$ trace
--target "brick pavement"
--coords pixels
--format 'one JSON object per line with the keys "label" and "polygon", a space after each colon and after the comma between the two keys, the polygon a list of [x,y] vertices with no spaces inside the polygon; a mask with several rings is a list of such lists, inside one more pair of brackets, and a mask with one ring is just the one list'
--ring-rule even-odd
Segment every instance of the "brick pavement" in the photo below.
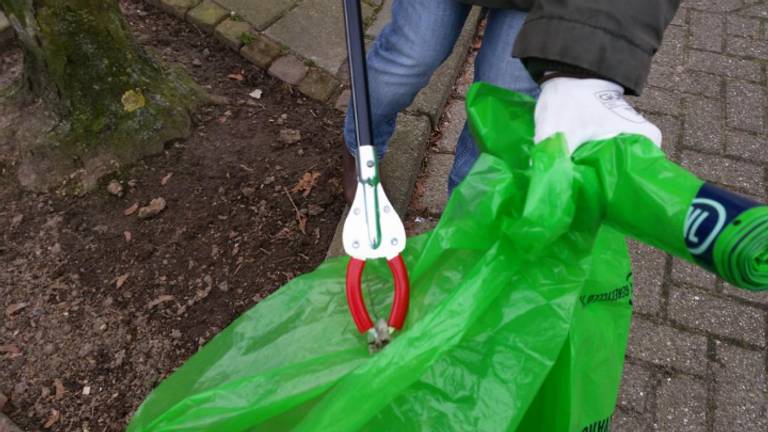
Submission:
{"label": "brick pavement", "polygon": [[[613,431],[768,431],[768,359],[766,352],[768,325],[768,293],[750,293],[733,287],[697,267],[631,241],[635,282],[635,315],[630,337],[623,383],[614,422]],[[766,140],[768,41],[768,2],[749,0],[684,0],[654,61],[647,91],[633,103],[664,131],[664,148],[672,159],[703,178],[766,202],[768,195],[768,146]],[[437,218],[444,207],[447,191],[446,180],[457,135],[464,120],[462,98],[471,72],[468,68],[440,123],[442,136],[429,151],[418,189],[422,192],[412,201],[411,216]]]}
{"label": "brick pavement", "polygon": [[[614,430],[713,431],[768,431],[768,395],[766,345],[768,294],[756,294],[737,289],[692,265],[633,244],[637,302],[624,381]],[[766,149],[766,61],[768,57],[768,3],[736,0],[723,1],[689,0],[684,2],[653,65],[647,94],[638,100],[637,106],[659,124],[664,133],[665,147],[671,158],[705,179],[764,201],[767,197],[768,153]]]}

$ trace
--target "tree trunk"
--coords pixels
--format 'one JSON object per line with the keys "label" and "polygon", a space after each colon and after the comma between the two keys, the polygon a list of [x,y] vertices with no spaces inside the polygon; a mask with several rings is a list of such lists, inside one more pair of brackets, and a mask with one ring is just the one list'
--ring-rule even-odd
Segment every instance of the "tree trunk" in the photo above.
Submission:
{"label": "tree trunk", "polygon": [[[53,178],[47,173],[28,172],[42,165],[48,170],[64,161],[73,161],[87,172],[86,188],[95,186],[95,179],[118,166],[135,160],[142,155],[161,151],[165,142],[188,136],[190,129],[190,113],[203,99],[204,93],[182,72],[162,66],[135,42],[119,9],[117,0],[0,0],[0,5],[13,25],[25,55],[22,89],[24,94],[41,101],[55,119],[55,126],[27,150],[19,178],[35,189],[51,187]],[[71,171],[74,165],[64,169]]]}

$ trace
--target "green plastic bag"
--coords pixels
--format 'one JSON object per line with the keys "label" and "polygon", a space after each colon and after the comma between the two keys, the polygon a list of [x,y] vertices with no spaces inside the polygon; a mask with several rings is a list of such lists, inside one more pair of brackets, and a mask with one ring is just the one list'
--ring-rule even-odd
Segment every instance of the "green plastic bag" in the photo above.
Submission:
{"label": "green plastic bag", "polygon": [[[128,431],[256,430],[273,431],[424,431],[608,431],[617,396],[631,316],[632,287],[629,260],[623,237],[615,228],[722,273],[721,259],[707,260],[690,252],[702,248],[685,239],[707,227],[706,219],[693,229],[695,200],[704,183],[673,164],[645,138],[628,136],[586,144],[570,159],[559,136],[533,147],[533,100],[486,84],[473,85],[467,97],[469,119],[483,153],[470,174],[451,197],[440,223],[431,233],[411,239],[403,256],[410,270],[412,294],[410,313],[404,329],[382,352],[372,355],[350,319],[344,296],[345,258],[329,260],[312,273],[299,277],[236,320],[161,384],[138,409]],[[747,237],[751,246],[732,258],[732,273],[760,288],[762,266],[754,264],[765,235],[724,234],[744,214],[739,214],[703,237],[715,251]],[[388,267],[381,261],[368,265],[363,282],[374,311],[388,311],[392,290]],[[661,178],[648,179],[645,170]],[[651,207],[638,209],[639,201]]]}

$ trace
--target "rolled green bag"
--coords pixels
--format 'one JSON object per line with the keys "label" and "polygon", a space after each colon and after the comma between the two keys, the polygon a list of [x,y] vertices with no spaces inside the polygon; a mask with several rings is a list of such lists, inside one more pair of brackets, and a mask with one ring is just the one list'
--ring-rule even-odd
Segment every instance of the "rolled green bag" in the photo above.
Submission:
{"label": "rolled green bag", "polygon": [[713,253],[718,274],[731,283],[742,288],[753,290],[764,290],[768,288],[768,207],[760,205],[745,211],[727,225],[723,230],[715,243]]}
{"label": "rolled green bag", "polygon": [[765,205],[705,182],[693,174],[666,158],[662,150],[644,137],[624,135],[610,140],[591,142],[579,148],[573,156],[575,165],[594,169],[596,176],[583,176],[587,180],[598,181],[600,186],[584,185],[586,191],[596,191],[601,196],[594,201],[601,203],[605,223],[638,240],[694,263],[715,273],[735,286],[750,290],[768,290],[768,209]]}

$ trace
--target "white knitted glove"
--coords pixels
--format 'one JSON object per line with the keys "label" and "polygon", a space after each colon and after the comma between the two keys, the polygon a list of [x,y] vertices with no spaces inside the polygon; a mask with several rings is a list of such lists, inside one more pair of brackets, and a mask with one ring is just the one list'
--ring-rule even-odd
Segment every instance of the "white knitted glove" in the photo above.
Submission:
{"label": "white knitted glove", "polygon": [[607,139],[623,133],[639,134],[648,138],[660,147],[662,140],[661,131],[636,111],[624,98],[623,88],[616,83],[599,79],[553,78],[543,83],[535,111],[535,143],[539,142],[558,132],[564,133],[571,154],[582,144],[588,141]]}

